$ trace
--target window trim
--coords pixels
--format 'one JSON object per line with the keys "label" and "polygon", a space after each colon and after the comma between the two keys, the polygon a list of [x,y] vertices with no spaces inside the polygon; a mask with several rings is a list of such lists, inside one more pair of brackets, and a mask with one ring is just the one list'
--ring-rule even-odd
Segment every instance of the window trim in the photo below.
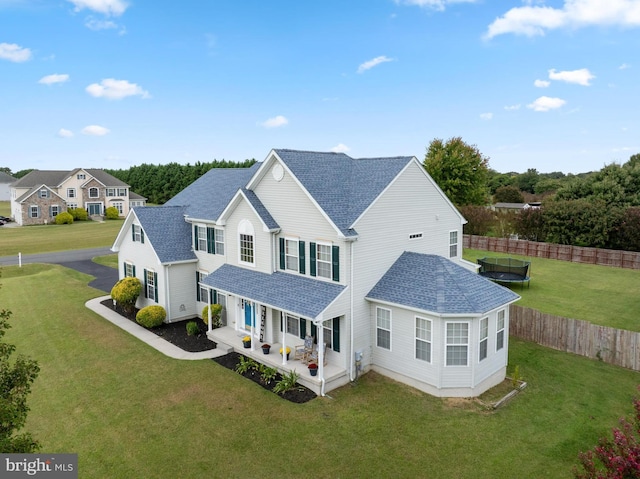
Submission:
{"label": "window trim", "polygon": [[[224,230],[220,228],[214,228],[214,232],[215,254],[221,255],[225,255],[225,239]],[[219,235],[221,235],[222,239],[219,239]]]}
{"label": "window trim", "polygon": [[[428,363],[432,363],[433,351],[433,320],[419,316],[415,316],[415,358],[419,360],[424,361]],[[419,337],[418,332],[419,327],[418,324],[419,321],[423,321],[427,323],[428,327],[428,330],[425,329],[428,333],[429,338],[427,339]],[[418,356],[418,342],[424,343],[428,345],[428,359],[422,358]]]}
{"label": "window trim", "polygon": [[[29,208],[29,218],[39,218],[40,216],[40,209],[38,205],[30,205]],[[35,216],[34,214],[35,212]]]}
{"label": "window trim", "polygon": [[48,189],[44,188],[41,188],[38,193],[38,197],[42,199],[45,199],[50,197]]}
{"label": "window trim", "polygon": [[489,326],[488,327],[489,320],[488,316],[480,319],[479,324],[479,331],[478,354],[478,362],[482,362],[483,360],[487,359],[488,355],[488,348]]}
{"label": "window trim", "polygon": [[207,252],[207,230],[206,226],[201,225],[197,225],[196,229],[197,233],[197,239],[196,237],[197,245],[196,250],[201,251]]}
{"label": "window trim", "polygon": [[[333,276],[333,256],[332,243],[328,242],[317,241],[315,244],[316,277],[323,278],[328,280],[332,280]],[[328,248],[329,261],[321,260],[319,256],[320,254],[320,246]],[[320,265],[326,265],[327,275],[320,274]]]}
{"label": "window trim", "polygon": [[124,277],[135,277],[135,265],[129,261],[125,261],[124,264]]}
{"label": "window trim", "polygon": [[206,278],[209,274],[208,272],[201,270],[197,270],[198,280],[197,301],[204,302],[208,303],[209,295],[209,288],[201,285],[201,284]]}
{"label": "window trim", "polygon": [[[88,194],[89,198],[95,199],[96,198],[100,198],[100,194],[99,189],[98,187],[92,187],[88,188]],[[94,191],[97,193],[94,195],[92,195],[93,190]]]}
{"label": "window trim", "polygon": [[76,188],[67,188],[67,197],[70,198],[76,198]]}
{"label": "window trim", "polygon": [[[445,367],[469,367],[469,357],[470,325],[469,321],[445,321],[445,359],[444,361]],[[466,343],[449,343],[448,331],[449,325],[456,325],[454,324],[466,325],[466,332],[467,334]],[[466,347],[466,364],[448,364],[448,354],[449,347]]]}
{"label": "window trim", "polygon": [[[284,261],[285,270],[288,271],[300,272],[300,265],[299,248],[300,242],[298,238],[286,237],[284,239],[284,255],[285,263]],[[290,268],[290,263],[295,266]],[[294,251],[293,255],[290,251]]]}
{"label": "window trim", "polygon": [[256,257],[255,252],[256,248],[255,233],[252,223],[244,218],[239,224],[238,229],[238,261],[240,265],[255,266],[256,264]]}
{"label": "window trim", "polygon": [[[504,338],[505,338],[506,310],[502,309],[502,310],[498,311],[497,315],[496,326],[496,352],[499,351],[505,347],[505,343]],[[502,323],[502,325],[499,324]]]}
{"label": "window trim", "polygon": [[[392,329],[392,310],[378,306],[376,306],[376,347],[390,351],[392,350],[392,337],[391,333]],[[381,345],[378,334],[379,331],[384,331],[388,332],[388,340],[389,344],[388,347]],[[388,329],[380,325],[380,317],[379,312],[382,311],[388,312]]]}
{"label": "window trim", "polygon": [[[300,322],[301,318],[287,313],[285,315],[285,319],[286,333],[294,336],[299,337],[300,333]],[[295,333],[291,330],[290,331],[289,322],[291,319],[291,325],[296,327],[290,329],[295,329]]]}
{"label": "window trim", "polygon": [[[451,258],[458,257],[459,234],[458,230],[452,230],[450,231],[449,232],[449,257]],[[453,255],[452,253],[453,250]]]}

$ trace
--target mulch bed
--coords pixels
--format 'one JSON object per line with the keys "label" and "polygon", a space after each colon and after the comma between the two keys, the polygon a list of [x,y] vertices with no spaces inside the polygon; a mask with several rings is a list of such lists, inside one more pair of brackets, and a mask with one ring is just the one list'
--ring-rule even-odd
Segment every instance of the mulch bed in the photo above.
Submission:
{"label": "mulch bed", "polygon": [[[194,318],[200,329],[200,334],[189,336],[186,332],[186,323],[191,320],[187,320],[171,323],[165,323],[154,329],[144,328],[161,337],[172,344],[188,352],[198,352],[216,349],[216,344],[206,337],[207,325],[198,318]],[[278,395],[282,398],[295,403],[304,403],[318,396],[313,391],[299,384],[299,387]],[[235,371],[242,355],[236,352],[232,352],[212,360],[224,367]],[[246,372],[243,376],[270,391],[282,377],[279,372],[269,384],[264,384],[260,379],[260,375],[256,370]],[[133,322],[138,311],[137,308],[129,314],[117,305],[114,307],[112,299],[108,299],[101,302],[101,304]]]}
{"label": "mulch bed", "polygon": [[[298,384],[299,386],[278,396],[295,403],[305,403],[318,396],[313,391],[306,387]],[[278,373],[273,380],[266,384],[261,381],[260,374],[255,370],[249,370],[241,375],[271,392],[277,382],[282,379],[282,375]],[[217,363],[231,370],[235,370],[240,361],[240,358],[245,356],[236,352],[232,352],[212,360]]]}
{"label": "mulch bed", "polygon": [[[206,337],[207,326],[202,320],[198,318],[191,319],[198,324],[200,333],[192,336],[187,335],[186,330],[186,323],[191,320],[185,320],[172,323],[164,323],[159,327],[150,329],[144,328],[161,337],[172,344],[188,352],[199,352],[211,350],[216,348],[216,344]],[[109,299],[101,302],[102,305],[116,312],[122,316],[134,322],[138,310],[136,309],[131,313],[127,313],[118,305],[114,308],[112,299]]]}

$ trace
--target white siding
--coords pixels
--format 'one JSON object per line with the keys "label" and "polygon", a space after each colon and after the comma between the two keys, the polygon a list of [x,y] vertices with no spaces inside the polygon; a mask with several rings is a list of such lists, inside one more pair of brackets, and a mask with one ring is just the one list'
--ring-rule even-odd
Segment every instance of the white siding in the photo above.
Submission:
{"label": "white siding", "polygon": [[[198,314],[196,298],[195,263],[166,265],[163,269],[163,282],[160,281],[161,274],[158,275],[159,289],[165,287],[164,297],[169,297],[169,309],[167,309],[167,322],[173,322],[188,318],[192,318]],[[163,297],[159,292],[159,296]]]}
{"label": "white siding", "polygon": [[[254,269],[258,271],[267,273],[272,272],[272,258],[273,254],[271,234],[264,231],[262,223],[260,219],[243,199],[231,213],[227,221],[225,228],[225,237],[227,257],[227,263]],[[255,265],[253,268],[239,262],[239,225],[244,220],[248,220],[253,227],[254,235],[254,255]]]}

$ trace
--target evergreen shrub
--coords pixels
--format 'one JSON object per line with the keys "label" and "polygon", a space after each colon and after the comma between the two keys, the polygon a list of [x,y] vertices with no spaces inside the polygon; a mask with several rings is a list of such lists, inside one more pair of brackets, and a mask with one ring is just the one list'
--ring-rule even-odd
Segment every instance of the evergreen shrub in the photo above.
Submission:
{"label": "evergreen shrub", "polygon": [[166,317],[166,311],[162,306],[158,305],[152,305],[142,308],[136,315],[136,322],[141,325],[147,328],[154,328],[160,326],[164,321]]}

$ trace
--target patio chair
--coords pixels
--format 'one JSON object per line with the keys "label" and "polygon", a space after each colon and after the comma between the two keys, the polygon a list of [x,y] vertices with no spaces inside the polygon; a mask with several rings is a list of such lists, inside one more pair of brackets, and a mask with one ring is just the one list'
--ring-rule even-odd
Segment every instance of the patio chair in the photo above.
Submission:
{"label": "patio chair", "polygon": [[298,345],[294,347],[294,360],[297,359],[303,362],[307,362],[307,357],[312,353],[313,349],[313,336],[305,336],[304,344]]}
{"label": "patio chair", "polygon": [[[314,347],[313,351],[307,356],[307,358],[306,362],[309,363],[314,362],[318,365],[318,348]],[[323,357],[324,359],[323,364],[326,365],[327,363],[327,354],[326,356],[327,348],[327,343],[324,343]]]}

